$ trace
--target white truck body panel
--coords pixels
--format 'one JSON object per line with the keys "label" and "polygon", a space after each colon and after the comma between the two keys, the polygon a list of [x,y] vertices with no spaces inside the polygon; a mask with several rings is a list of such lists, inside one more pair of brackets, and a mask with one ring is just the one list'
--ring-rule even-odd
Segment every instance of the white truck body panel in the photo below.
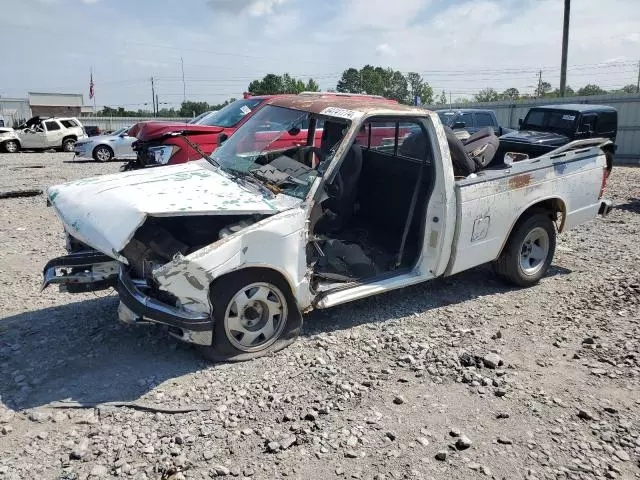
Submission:
{"label": "white truck body panel", "polygon": [[515,223],[525,210],[544,200],[556,200],[560,202],[565,217],[562,228],[572,228],[595,217],[600,207],[598,195],[606,162],[605,154],[597,146],[585,150],[569,151],[556,156],[553,152],[545,156],[516,163],[510,169],[481,171],[477,176],[456,183],[456,194],[458,222],[458,232],[450,265],[447,274],[453,274],[497,259]]}

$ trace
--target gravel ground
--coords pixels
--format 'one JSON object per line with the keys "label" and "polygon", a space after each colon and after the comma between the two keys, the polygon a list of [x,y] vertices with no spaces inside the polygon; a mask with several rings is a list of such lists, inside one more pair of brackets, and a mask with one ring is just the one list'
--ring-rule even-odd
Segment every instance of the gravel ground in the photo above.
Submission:
{"label": "gravel ground", "polygon": [[[48,259],[63,253],[61,227],[42,197],[0,200],[0,456],[0,479],[83,479],[87,478],[178,479],[238,478],[349,479],[563,479],[640,478],[640,198],[640,169],[616,167],[607,192],[617,203],[613,213],[560,236],[553,269],[536,288],[513,290],[496,281],[488,267],[306,316],[303,337],[281,353],[246,364],[207,365],[190,346],[175,342],[159,327],[126,327],[116,323],[116,295],[63,295],[51,288],[40,294],[41,268]],[[71,155],[56,153],[0,155],[0,190],[46,186],[70,179],[117,171],[119,164],[73,163]],[[97,408],[52,408],[52,403],[67,400],[82,402],[135,402],[130,406],[102,405]]]}

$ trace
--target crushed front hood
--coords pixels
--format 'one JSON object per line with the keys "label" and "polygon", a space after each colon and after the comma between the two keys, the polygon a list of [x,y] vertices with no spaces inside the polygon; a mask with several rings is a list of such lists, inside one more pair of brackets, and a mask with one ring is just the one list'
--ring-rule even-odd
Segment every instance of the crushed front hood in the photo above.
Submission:
{"label": "crushed front hood", "polygon": [[275,214],[301,204],[301,200],[284,195],[269,197],[250,187],[245,187],[228,178],[205,160],[177,165],[146,169],[78,180],[49,188],[47,192],[48,199],[70,234],[90,246],[117,259],[123,259],[119,254],[148,216],[157,216]]}
{"label": "crushed front hood", "polygon": [[224,131],[222,127],[199,125],[195,125],[177,122],[157,121],[148,121],[137,123],[129,134],[135,136],[138,140],[146,142],[160,138],[169,133],[184,131],[197,135],[204,134],[216,135]]}

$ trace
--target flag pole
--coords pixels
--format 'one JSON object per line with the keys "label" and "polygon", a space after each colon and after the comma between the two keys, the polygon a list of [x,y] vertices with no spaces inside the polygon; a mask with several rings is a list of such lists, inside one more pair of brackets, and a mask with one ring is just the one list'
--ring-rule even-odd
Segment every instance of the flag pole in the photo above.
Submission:
{"label": "flag pole", "polygon": [[96,115],[97,111],[96,106],[96,102],[95,93],[93,82],[93,71],[91,66],[91,91],[93,99],[93,110],[94,116]]}

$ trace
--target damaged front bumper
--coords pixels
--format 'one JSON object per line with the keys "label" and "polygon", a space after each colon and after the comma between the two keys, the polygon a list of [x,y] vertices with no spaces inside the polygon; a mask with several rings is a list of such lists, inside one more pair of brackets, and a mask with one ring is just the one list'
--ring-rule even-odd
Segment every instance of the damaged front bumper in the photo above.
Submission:
{"label": "damaged front bumper", "polygon": [[108,289],[116,286],[119,267],[119,263],[112,258],[99,252],[91,250],[78,252],[50,260],[45,266],[43,272],[43,281],[41,291],[51,284],[58,284],[60,291],[71,293],[78,293]]}
{"label": "damaged front bumper", "polygon": [[77,293],[116,288],[120,298],[120,305],[118,311],[120,320],[125,323],[156,323],[168,326],[171,335],[187,342],[203,345],[211,345],[212,337],[212,320],[208,313],[189,311],[161,301],[151,296],[151,288],[146,281],[131,278],[127,267],[107,255],[94,251],[82,251],[53,259],[44,266],[42,290],[53,284],[58,284],[61,292]]}
{"label": "damaged front bumper", "polygon": [[127,323],[133,323],[143,321],[150,321],[168,326],[172,335],[188,342],[203,345],[211,345],[212,337],[212,322],[210,316],[206,313],[188,311],[162,302],[148,295],[149,285],[143,280],[135,280],[131,278],[125,267],[121,267],[117,284],[117,289],[121,303],[119,311],[121,320]]}

